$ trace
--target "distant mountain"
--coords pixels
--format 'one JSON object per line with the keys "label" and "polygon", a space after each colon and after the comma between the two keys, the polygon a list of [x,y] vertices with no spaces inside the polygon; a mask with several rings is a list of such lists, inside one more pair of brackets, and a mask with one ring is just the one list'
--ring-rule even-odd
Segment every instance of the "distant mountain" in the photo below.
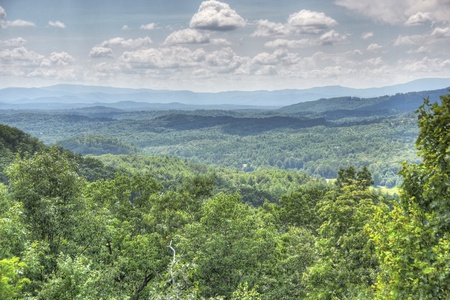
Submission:
{"label": "distant mountain", "polygon": [[347,113],[344,112],[352,112],[347,115],[373,115],[380,114],[385,115],[392,113],[414,111],[422,104],[424,98],[428,98],[433,102],[438,101],[440,96],[448,93],[448,89],[441,89],[437,90],[403,93],[398,93],[394,95],[368,98],[350,97],[344,97],[321,99],[309,102],[295,104],[278,109],[277,111],[288,114],[302,115],[315,113],[321,116],[335,117],[339,116],[341,117]]}
{"label": "distant mountain", "polygon": [[218,106],[222,105],[276,107],[281,107],[298,103],[326,98],[347,97],[353,97],[368,98],[403,93],[446,88],[450,87],[450,77],[440,79],[422,79],[403,84],[380,88],[356,89],[338,86],[316,87],[318,88],[267,91],[235,91],[212,93],[198,93],[190,91],[153,90],[145,89],[132,89],[94,86],[70,85],[58,85],[42,88],[10,88],[0,89],[0,109],[27,109],[36,108],[55,109],[88,107],[94,105],[102,105],[113,106],[117,108],[126,109],[122,104],[130,103],[130,109],[135,109],[139,106],[143,109],[152,109],[144,104],[171,104],[176,103],[177,109],[184,109],[178,107],[185,105],[199,105]]}

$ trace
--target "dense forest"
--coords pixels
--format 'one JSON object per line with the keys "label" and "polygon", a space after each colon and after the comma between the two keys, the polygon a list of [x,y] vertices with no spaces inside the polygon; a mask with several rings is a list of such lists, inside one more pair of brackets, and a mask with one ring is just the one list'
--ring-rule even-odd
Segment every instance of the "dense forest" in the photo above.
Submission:
{"label": "dense forest", "polygon": [[352,166],[358,169],[366,165],[373,176],[376,185],[391,187],[398,186],[402,180],[397,174],[401,167],[400,162],[419,163],[419,159],[414,148],[414,142],[418,133],[414,111],[421,103],[421,99],[429,97],[431,102],[435,103],[446,90],[435,90],[366,99],[347,97],[306,102],[278,109],[188,110],[145,110],[143,105],[131,106],[129,110],[103,106],[62,110],[0,110],[0,123],[16,127],[38,138],[47,145],[57,144],[76,153],[86,155],[121,154],[168,155],[187,159],[192,162],[218,166],[224,166],[246,171],[277,169],[301,171],[315,177],[335,179],[340,168]]}
{"label": "dense forest", "polygon": [[[417,137],[415,144],[418,159],[416,163],[404,162],[400,171],[401,192],[399,196],[384,194],[371,187],[375,181],[370,167],[351,163],[364,161],[356,155],[337,170],[335,181],[331,182],[293,170],[262,168],[251,170],[253,163],[238,161],[242,169],[213,166],[171,156],[150,156],[135,152],[140,148],[126,147],[128,127],[119,126],[121,119],[105,119],[71,115],[73,131],[90,127],[96,134],[71,140],[95,150],[102,143],[127,154],[83,157],[57,145],[48,146],[21,130],[4,125],[0,126],[1,175],[0,194],[0,299],[448,299],[450,295],[450,238],[449,234],[450,154],[450,95],[445,95],[437,102],[426,100],[418,110],[415,121],[408,115],[399,118],[374,120],[379,132],[396,139]],[[343,130],[349,130],[349,139],[343,142],[368,148],[378,145],[375,134],[372,142],[351,132],[356,123],[314,124],[329,121],[320,117],[303,122],[300,117],[295,128],[286,128],[281,117],[271,115],[265,124],[272,128],[267,131],[254,126],[255,118],[240,117],[241,127],[250,130],[249,134],[228,133],[227,137],[235,138],[233,148],[255,135],[251,129],[264,131],[261,153],[276,141],[284,141],[279,147],[292,147],[290,129],[301,128],[304,134],[320,139],[319,129],[333,136],[343,136]],[[196,129],[171,130],[184,119],[180,116],[163,115],[150,120],[126,121],[128,125],[142,128],[143,141],[158,140],[158,131],[164,129],[167,135]],[[35,113],[28,121],[32,129],[40,124],[42,132],[69,116],[62,114],[49,118],[44,112],[41,122]],[[206,137],[226,130],[231,116],[220,115],[224,123],[205,132]],[[197,124],[195,113],[182,115],[194,119],[188,125],[210,128],[208,118]],[[102,136],[103,121],[109,123],[108,130],[116,131],[116,140]],[[55,127],[52,137],[62,135]],[[152,122],[160,122],[161,126],[147,126]],[[387,155],[403,149],[395,148]],[[31,116],[23,112],[23,119]]]}

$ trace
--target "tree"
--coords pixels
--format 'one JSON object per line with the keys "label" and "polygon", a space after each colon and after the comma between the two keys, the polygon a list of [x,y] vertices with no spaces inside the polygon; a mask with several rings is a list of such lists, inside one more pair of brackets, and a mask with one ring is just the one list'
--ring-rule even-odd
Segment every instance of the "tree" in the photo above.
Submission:
{"label": "tree", "polygon": [[22,262],[20,262],[18,257],[13,257],[10,259],[4,259],[0,260],[0,298],[4,300],[8,300],[17,299],[22,289],[26,284],[30,282],[29,278],[25,278],[20,274],[23,274],[23,269],[27,266]]}
{"label": "tree", "polygon": [[327,193],[322,201],[318,203],[318,213],[323,223],[319,227],[316,245],[318,254],[318,258],[310,268],[304,274],[307,290],[307,299],[370,299],[372,290],[371,286],[374,282],[377,263],[373,248],[368,236],[364,232],[364,227],[371,219],[374,213],[378,196],[369,190],[361,187],[354,182],[350,184],[344,183],[341,189],[332,190]]}
{"label": "tree", "polygon": [[277,230],[270,223],[269,219],[259,214],[265,213],[240,202],[240,198],[236,195],[219,194],[208,200],[202,205],[202,215],[199,221],[186,225],[177,243],[179,250],[181,264],[194,264],[194,269],[191,275],[192,281],[196,283],[201,296],[206,297],[224,296],[229,298],[239,288],[239,284],[247,282],[250,289],[258,286],[258,292],[273,289],[273,280],[271,272],[275,272],[274,268],[278,251],[277,246],[279,242]]}
{"label": "tree", "polygon": [[441,103],[431,103],[427,98],[418,111],[418,123],[420,131],[416,143],[416,148],[423,161],[418,164],[410,164],[404,163],[400,173],[403,177],[402,191],[399,202],[395,204],[392,212],[386,207],[379,209],[373,223],[367,229],[375,245],[380,263],[380,271],[378,275],[376,287],[376,298],[381,299],[448,299],[450,295],[450,259],[448,255],[450,248],[450,115],[450,95],[441,96]]}

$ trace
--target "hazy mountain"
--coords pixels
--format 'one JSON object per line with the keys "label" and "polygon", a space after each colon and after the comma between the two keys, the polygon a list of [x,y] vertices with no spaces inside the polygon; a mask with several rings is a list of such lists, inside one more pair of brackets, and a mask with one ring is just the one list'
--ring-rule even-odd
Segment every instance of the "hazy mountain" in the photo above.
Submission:
{"label": "hazy mountain", "polygon": [[450,78],[444,79],[422,79],[403,84],[380,88],[359,89],[347,88],[339,86],[331,86],[297,90],[255,91],[236,91],[213,93],[198,93],[190,91],[179,91],[117,88],[108,87],[73,85],[58,85],[41,88],[10,88],[0,89],[0,108],[29,109],[41,108],[46,109],[77,108],[95,105],[115,104],[110,106],[124,108],[124,104],[128,103],[131,109],[152,109],[145,104],[158,104],[160,109],[166,104],[179,108],[184,105],[202,105],[215,106],[220,105],[255,106],[262,106],[281,107],[303,102],[316,100],[324,98],[351,97],[369,98],[417,91],[441,89],[450,87]]}

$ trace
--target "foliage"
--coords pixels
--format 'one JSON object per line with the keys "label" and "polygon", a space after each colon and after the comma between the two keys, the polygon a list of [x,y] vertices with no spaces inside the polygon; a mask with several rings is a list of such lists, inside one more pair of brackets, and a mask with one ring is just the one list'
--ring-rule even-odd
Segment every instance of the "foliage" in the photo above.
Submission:
{"label": "foliage", "polygon": [[449,197],[450,191],[449,184],[450,166],[449,162],[450,144],[450,95],[441,96],[441,104],[436,103],[432,104],[426,99],[418,111],[420,132],[416,144],[418,150],[423,162],[419,164],[404,164],[401,173],[404,178],[400,200],[391,212],[387,212],[387,208],[379,209],[375,220],[368,228],[372,239],[376,246],[381,268],[376,285],[376,298],[381,299],[410,299],[414,298],[425,299],[446,299],[450,296],[449,273],[450,260],[448,256],[450,241],[449,230]]}
{"label": "foliage", "polygon": [[[245,164],[245,170],[209,166],[170,156],[122,155],[105,155],[98,157],[82,157],[56,146],[39,148],[22,155],[21,149],[9,142],[6,152],[16,158],[8,167],[6,184],[0,184],[0,298],[5,299],[321,299],[444,299],[449,297],[450,285],[449,186],[450,96],[442,96],[442,105],[426,102],[419,110],[420,134],[416,144],[422,160],[419,164],[403,164],[403,191],[399,200],[394,202],[370,187],[375,180],[369,163],[341,163],[334,184],[291,170],[281,170],[274,167],[251,170],[254,164],[246,160],[237,160],[238,165]],[[284,129],[277,131],[269,130],[258,147],[248,143],[248,151],[257,151],[255,157],[272,147],[276,135],[281,147],[290,149],[294,160],[296,142],[290,139],[301,133]],[[231,147],[252,141],[256,136],[240,134],[223,125],[212,126],[217,116],[213,114],[200,125],[212,131],[197,137],[208,139],[216,132],[227,129],[223,142],[232,141]],[[175,117],[155,119],[160,124],[152,130],[172,135],[180,134],[166,126],[180,126]],[[340,133],[340,128],[302,128],[302,133],[318,139],[322,131]],[[191,142],[199,130],[184,127]],[[90,118],[79,117],[70,119],[84,125]],[[150,125],[142,118],[132,126]],[[239,120],[248,130],[253,121]],[[221,151],[224,160],[237,158]],[[272,126],[283,121],[272,117]],[[410,124],[393,126],[408,130]],[[18,137],[22,136],[18,131],[10,130]],[[352,142],[360,141],[354,133]],[[231,118],[218,118],[227,123]],[[304,149],[307,156],[314,153]]]}

